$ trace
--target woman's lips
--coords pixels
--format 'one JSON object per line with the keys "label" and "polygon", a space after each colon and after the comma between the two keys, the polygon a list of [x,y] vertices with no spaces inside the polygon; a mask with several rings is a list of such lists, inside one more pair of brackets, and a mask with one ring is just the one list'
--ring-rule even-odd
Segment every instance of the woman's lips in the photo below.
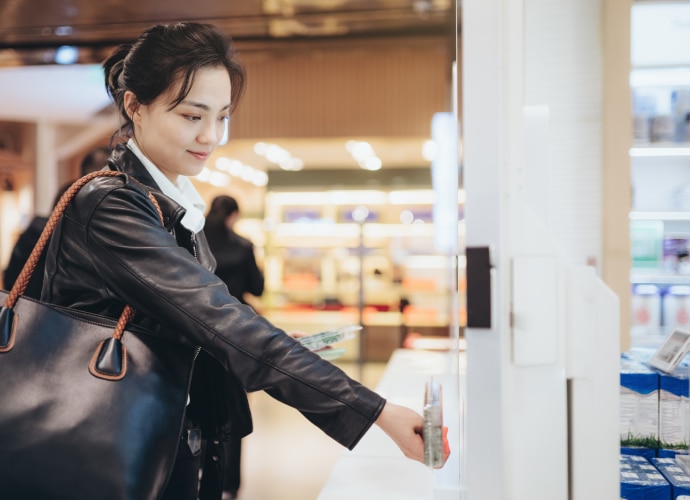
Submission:
{"label": "woman's lips", "polygon": [[200,161],[204,161],[208,159],[209,155],[209,153],[200,152],[188,151],[189,153],[190,154],[198,160]]}

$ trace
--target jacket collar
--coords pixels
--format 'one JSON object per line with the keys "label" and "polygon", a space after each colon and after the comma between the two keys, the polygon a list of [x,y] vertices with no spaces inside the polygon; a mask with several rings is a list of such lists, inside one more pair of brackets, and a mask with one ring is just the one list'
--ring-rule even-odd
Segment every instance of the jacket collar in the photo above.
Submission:
{"label": "jacket collar", "polygon": [[148,188],[158,202],[164,217],[166,229],[171,230],[179,222],[186,212],[185,208],[180,205],[175,201],[161,192],[160,188],[138,158],[126,145],[126,143],[120,143],[116,145],[111,153],[108,164],[109,169],[123,172]]}

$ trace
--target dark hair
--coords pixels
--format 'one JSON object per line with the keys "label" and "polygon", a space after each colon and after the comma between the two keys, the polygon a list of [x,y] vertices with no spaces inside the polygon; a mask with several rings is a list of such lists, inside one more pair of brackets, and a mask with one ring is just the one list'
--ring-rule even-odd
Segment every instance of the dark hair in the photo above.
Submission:
{"label": "dark hair", "polygon": [[205,229],[213,231],[223,231],[225,227],[225,222],[226,218],[236,212],[239,212],[239,207],[235,198],[227,195],[219,195],[213,199],[208,213],[206,218]]}
{"label": "dark hair", "polygon": [[103,63],[106,88],[122,116],[124,123],[114,135],[132,136],[133,125],[124,106],[124,95],[127,90],[132,91],[140,104],[148,105],[178,81],[183,82],[177,95],[172,101],[170,107],[174,107],[184,100],[191,88],[195,74],[200,69],[208,67],[224,67],[228,72],[231,82],[231,113],[235,108],[245,88],[245,74],[243,66],[238,59],[231,37],[214,25],[198,23],[179,23],[168,25],[155,25],[145,30],[135,43],[120,45]]}
{"label": "dark hair", "polygon": [[104,146],[100,146],[92,149],[85,155],[80,165],[80,176],[83,176],[89,173],[100,170],[105,166],[110,155],[110,149]]}

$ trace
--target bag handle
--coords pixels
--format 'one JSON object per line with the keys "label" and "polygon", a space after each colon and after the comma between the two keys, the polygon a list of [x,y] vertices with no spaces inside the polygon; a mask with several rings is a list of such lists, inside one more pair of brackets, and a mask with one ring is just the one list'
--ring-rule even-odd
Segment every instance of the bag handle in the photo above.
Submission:
{"label": "bag handle", "polygon": [[[0,312],[0,353],[8,352],[14,347],[17,317],[13,309],[18,299],[25,291],[41,255],[45,249],[56,226],[71,200],[84,185],[96,177],[113,177],[124,174],[118,171],[96,171],[88,174],[75,181],[60,198],[53,210],[39,238],[8,295]],[[89,370],[94,376],[109,380],[120,380],[126,375],[126,349],[121,342],[126,326],[136,313],[130,305],[126,305],[114,329],[112,336],[100,343],[89,365]],[[162,224],[164,225],[164,218],[159,205],[152,193],[148,191],[148,196],[156,208]]]}

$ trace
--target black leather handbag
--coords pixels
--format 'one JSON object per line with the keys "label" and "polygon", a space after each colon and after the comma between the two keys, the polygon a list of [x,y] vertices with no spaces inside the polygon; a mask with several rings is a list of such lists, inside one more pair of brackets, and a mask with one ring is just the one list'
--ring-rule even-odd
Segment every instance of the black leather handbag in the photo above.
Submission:
{"label": "black leather handbag", "polygon": [[118,172],[103,171],[89,174],[75,182],[57,204],[44,231],[11,291],[0,291],[4,305],[0,311],[0,498],[7,500],[21,499],[130,500],[156,499],[161,495],[170,475],[179,445],[196,348],[164,339],[142,329],[127,325],[135,312],[128,305],[117,322],[107,318],[39,302],[22,296],[37,261],[69,201],[84,184],[96,176],[124,175]]}

